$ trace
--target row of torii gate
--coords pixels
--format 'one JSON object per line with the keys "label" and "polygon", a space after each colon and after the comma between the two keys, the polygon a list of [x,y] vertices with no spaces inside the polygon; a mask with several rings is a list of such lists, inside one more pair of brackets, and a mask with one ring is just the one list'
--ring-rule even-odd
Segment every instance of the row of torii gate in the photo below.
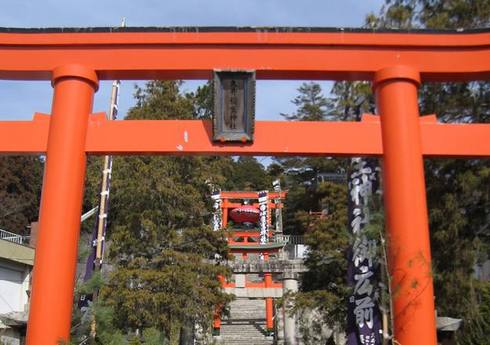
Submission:
{"label": "row of torii gate", "polygon": [[[281,213],[283,206],[283,201],[287,193],[279,190],[274,192],[232,191],[223,191],[213,195],[215,213],[213,221],[214,230],[227,229],[230,218],[234,220],[233,226],[229,231],[227,242],[230,249],[230,253],[241,260],[248,260],[250,256],[254,256],[265,262],[275,255],[284,247],[285,243],[279,242],[270,242],[275,236],[282,235],[282,218]],[[259,289],[267,293],[274,289],[282,289],[284,284],[273,281],[272,272],[263,272],[259,271],[263,276],[260,282],[252,282],[248,280],[246,274],[235,274],[235,278],[242,278],[241,282],[226,281],[224,277],[219,277],[223,288],[236,295],[237,288],[247,290]],[[269,295],[265,297],[266,330],[270,335],[274,330],[273,320],[274,316],[273,297]],[[219,336],[221,324],[221,310],[219,305],[214,315],[213,326],[213,333]],[[276,211],[275,228],[272,232],[272,219],[271,214],[272,210]],[[232,213],[241,210],[243,215],[236,213],[234,218]],[[243,226],[248,222],[249,226]]]}
{"label": "row of torii gate", "polygon": [[[108,154],[215,155],[382,156],[392,290],[397,291],[393,298],[396,340],[403,345],[436,344],[435,312],[423,163],[423,157],[447,157],[466,158],[490,156],[490,124],[441,124],[432,116],[419,117],[418,88],[422,82],[461,82],[490,79],[490,31],[484,30],[469,32],[413,32],[299,28],[166,28],[20,29],[0,28],[0,78],[10,80],[51,80],[54,89],[51,116],[35,115],[32,121],[0,121],[0,154],[47,154],[41,205],[39,237],[36,254],[26,344],[53,345],[69,338],[86,156]],[[258,79],[367,80],[372,82],[376,98],[378,115],[359,122],[256,122],[254,143],[218,143],[211,139],[211,122],[198,120],[134,121],[106,121],[105,117],[92,113],[93,96],[100,80],[183,79],[210,79],[214,70],[254,70]]]}

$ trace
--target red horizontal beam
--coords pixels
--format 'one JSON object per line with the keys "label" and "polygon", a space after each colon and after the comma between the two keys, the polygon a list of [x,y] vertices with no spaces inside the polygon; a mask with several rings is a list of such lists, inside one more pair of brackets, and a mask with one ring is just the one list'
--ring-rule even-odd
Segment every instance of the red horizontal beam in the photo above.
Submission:
{"label": "red horizontal beam", "polygon": [[[225,207],[230,209],[237,208],[238,208],[244,205],[240,203],[227,203],[222,206],[223,208]],[[276,209],[283,208],[282,204],[278,204],[270,202],[268,206],[268,207],[272,209]],[[252,203],[254,204],[250,204],[250,205],[256,207],[258,210],[259,206],[259,203]],[[270,200],[275,198],[269,195]],[[257,194],[256,196],[251,197],[253,198],[257,198]],[[251,199],[249,198],[243,198],[246,199]]]}
{"label": "red horizontal beam", "polygon": [[[254,282],[246,281],[245,284],[245,288],[266,288],[265,283],[266,282]],[[224,282],[223,284],[223,288],[234,288],[236,287],[236,283],[234,282]],[[278,282],[274,282],[270,285],[272,286],[267,286],[267,288],[282,288],[282,283]]]}
{"label": "red horizontal beam", "polygon": [[[236,243],[232,245],[232,244],[228,243],[229,247],[230,246],[229,250],[231,254],[239,254],[243,255],[252,254],[262,253],[265,254],[269,253],[270,254],[279,252],[279,250],[283,248],[281,247],[265,248],[261,248],[261,245],[259,244],[247,246],[242,243]],[[234,248],[233,246],[239,246],[239,248]]]}
{"label": "red horizontal beam", "polygon": [[258,30],[254,32],[228,32],[224,31],[208,32],[106,32],[24,33],[18,32],[0,33],[0,46],[26,46],[43,47],[47,46],[84,47],[88,46],[98,48],[107,44],[124,46],[171,45],[214,45],[219,44],[268,45],[307,45],[323,46],[327,44],[334,46],[377,46],[384,47],[388,46],[407,47],[453,47],[460,48],[464,47],[487,46],[490,39],[490,32],[450,33],[419,32],[415,33],[399,32],[281,32],[268,32]]}
{"label": "red horizontal beam", "polygon": [[96,70],[100,79],[210,79],[212,69],[247,69],[256,70],[258,79],[332,79],[341,80],[372,79],[374,72],[391,65],[410,65],[420,70],[423,80],[437,80],[441,81],[485,79],[490,78],[490,33],[446,34],[375,33],[344,32],[330,33],[308,32],[259,32],[216,32],[212,33],[160,32],[80,33],[51,33],[47,34],[11,33],[0,34],[0,79],[50,79],[52,70],[58,66],[69,64],[82,64]]}
{"label": "red horizontal beam", "polygon": [[260,237],[260,231],[244,231],[236,230],[233,230],[229,231],[229,236],[232,237]]}
{"label": "red horizontal beam", "polygon": [[[380,124],[372,117],[366,117],[364,122],[281,122],[257,121],[255,125],[255,141],[251,144],[230,144],[216,143],[211,140],[211,125],[210,121],[192,120],[144,120],[106,121],[104,114],[92,115],[89,124],[86,145],[86,153],[97,155],[107,154],[120,155],[145,154],[174,155],[208,155],[319,156],[378,156],[382,154],[382,148]],[[490,157],[490,124],[438,124],[433,117],[421,117],[422,151],[425,156],[478,157]],[[0,153],[9,154],[46,153],[49,124],[49,116],[37,114],[33,121],[12,121],[0,122]]]}
{"label": "red horizontal beam", "polygon": [[146,121],[103,121],[99,119],[91,124],[87,139],[87,151],[96,154],[109,152],[116,153],[153,153],[186,155],[191,154],[218,155],[278,155],[282,156],[301,155],[323,155],[327,153],[343,155],[360,154],[374,155],[381,152],[380,147],[380,141],[373,140],[380,135],[379,125],[371,123],[339,122],[322,123],[316,122],[282,122],[256,121],[255,126],[254,143],[238,144],[218,143],[212,142],[212,124],[208,121]]}
{"label": "red horizontal beam", "polygon": [[[258,192],[250,191],[220,191],[220,195],[222,199],[258,199]],[[268,195],[270,199],[285,198],[287,193],[286,191],[279,192],[269,191]],[[222,206],[231,207],[235,207],[235,204],[225,201]]]}

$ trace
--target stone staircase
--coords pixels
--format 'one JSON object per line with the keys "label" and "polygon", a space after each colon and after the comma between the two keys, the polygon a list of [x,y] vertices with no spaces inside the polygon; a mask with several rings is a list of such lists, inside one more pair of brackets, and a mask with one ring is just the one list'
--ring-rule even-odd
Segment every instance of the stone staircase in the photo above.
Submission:
{"label": "stone staircase", "polygon": [[221,333],[219,337],[216,337],[216,343],[226,345],[273,345],[273,336],[267,336],[265,320],[265,300],[261,299],[237,299],[230,304],[230,314],[229,318],[223,318],[221,326]]}

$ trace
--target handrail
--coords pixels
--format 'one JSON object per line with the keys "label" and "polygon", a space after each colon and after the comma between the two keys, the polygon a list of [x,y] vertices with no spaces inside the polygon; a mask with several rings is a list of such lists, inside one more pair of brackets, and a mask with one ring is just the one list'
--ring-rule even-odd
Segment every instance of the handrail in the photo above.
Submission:
{"label": "handrail", "polygon": [[300,235],[292,235],[276,234],[274,237],[274,242],[279,243],[283,243],[296,245],[299,244],[304,244],[304,236]]}
{"label": "handrail", "polygon": [[16,243],[22,245],[28,238],[28,236],[24,236],[17,234],[1,229],[0,230],[0,239]]}

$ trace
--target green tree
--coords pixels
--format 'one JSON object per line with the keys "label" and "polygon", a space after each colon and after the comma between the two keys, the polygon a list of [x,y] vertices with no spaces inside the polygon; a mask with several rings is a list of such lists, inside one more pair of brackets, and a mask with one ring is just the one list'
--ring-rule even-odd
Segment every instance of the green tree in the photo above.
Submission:
{"label": "green tree", "polygon": [[335,82],[331,91],[329,101],[332,111],[335,115],[335,120],[346,121],[359,121],[363,113],[375,113],[374,98],[371,90],[371,86],[369,82],[361,81],[350,82],[344,81]]}
{"label": "green tree", "polygon": [[228,178],[227,184],[231,190],[266,190],[270,189],[272,184],[272,179],[268,174],[261,163],[259,163],[255,157],[249,156],[241,156],[233,164],[232,174]]}
{"label": "green tree", "polygon": [[[177,343],[181,329],[196,324],[208,330],[215,305],[226,303],[230,298],[221,291],[217,278],[219,274],[228,275],[227,270],[211,261],[216,253],[227,257],[226,241],[222,232],[213,232],[208,225],[210,212],[209,193],[209,184],[223,185],[230,166],[230,161],[216,157],[119,157],[115,159],[112,185],[109,262],[115,267],[109,281],[102,290],[103,302],[114,310],[114,324],[124,332],[147,329],[153,327],[163,332],[173,344]],[[179,91],[180,82],[168,81],[151,81],[143,88],[136,88],[136,105],[129,111],[127,119],[191,119],[196,117],[195,94],[182,95]]]}
{"label": "green tree", "polygon": [[328,216],[322,217],[312,217],[306,212],[301,210],[296,212],[296,217],[300,225],[308,229],[304,239],[309,249],[305,263],[309,270],[302,275],[301,289],[303,293],[298,296],[299,305],[319,306],[323,312],[323,316],[328,325],[333,325],[345,319],[346,307],[344,302],[348,290],[345,284],[345,279],[347,272],[347,258],[345,251],[349,244],[350,238],[347,228],[347,188],[345,184],[326,182],[320,184],[313,197],[317,205],[317,209],[328,205],[329,211]]}
{"label": "green tree", "polygon": [[[292,121],[320,121],[336,119],[337,116],[329,115],[329,111],[332,111],[331,102],[324,96],[320,84],[313,82],[303,83],[298,89],[298,95],[292,102],[297,108],[296,112],[289,114],[280,114],[286,119]],[[319,172],[331,171],[338,168],[338,162],[323,158],[307,157],[276,157],[275,162],[280,165],[282,169],[288,176],[288,180],[294,184],[305,183],[314,183]]]}
{"label": "green tree", "polygon": [[[490,329],[490,320],[487,314],[480,312],[483,307],[481,301],[482,291],[474,276],[474,266],[479,260],[486,259],[490,242],[488,227],[490,216],[490,184],[488,178],[489,160],[445,160],[426,160],[427,193],[430,222],[436,304],[439,314],[461,318],[465,321],[462,331],[456,333],[457,344],[488,344],[488,333]],[[466,29],[486,27],[490,24],[490,1],[450,0],[446,1],[420,0],[400,0],[398,1],[387,1],[378,18],[370,17],[369,21],[378,27],[445,29]],[[463,82],[461,83],[423,83],[420,92],[420,108],[422,114],[435,113],[441,122],[490,122],[490,110],[487,103],[490,98],[490,82]]]}
{"label": "green tree", "polygon": [[[302,275],[300,292],[286,297],[295,299],[293,311],[300,316],[303,341],[308,344],[324,343],[322,328],[325,324],[335,329],[344,323],[346,308],[345,300],[349,291],[345,283],[347,272],[347,258],[346,251],[350,242],[350,237],[347,226],[347,187],[344,174],[348,164],[348,160],[329,157],[290,157],[276,159],[277,165],[272,169],[278,172],[283,171],[283,178],[288,189],[285,211],[285,233],[305,234],[305,241],[309,249],[305,263],[309,270]],[[293,101],[298,110],[292,115],[283,115],[287,120],[313,121],[336,120],[341,119],[343,115],[334,111],[335,101],[324,96],[319,84],[312,82],[303,84],[298,90],[299,95]],[[321,173],[337,173],[341,180],[336,182],[331,181],[323,182],[318,179]]]}
{"label": "green tree", "polygon": [[[301,234],[306,232],[308,228],[301,220],[303,212],[327,210],[328,205],[318,203],[319,198],[318,191],[318,175],[321,173],[334,173],[343,174],[348,164],[347,160],[343,159],[335,159],[331,157],[288,157],[284,158],[275,158],[276,166],[273,166],[270,171],[283,172],[283,178],[289,191],[285,206],[285,233],[292,233]],[[338,115],[329,115],[329,111],[332,111],[334,103],[329,99],[324,96],[320,84],[313,82],[303,83],[298,89],[298,96],[292,101],[297,107],[296,112],[290,115],[282,114],[286,119],[294,121],[318,121],[339,119]]]}
{"label": "green tree", "polygon": [[[488,202],[490,193],[488,177],[489,160],[426,160],[425,166],[430,223],[436,300],[436,306],[440,315],[464,318],[464,329],[457,334],[457,343],[462,344],[486,344],[490,321],[487,314],[481,312],[482,305],[480,284],[475,281],[473,270],[476,263],[487,258],[489,239],[488,225],[490,208]],[[446,1],[422,0],[387,0],[379,15],[369,14],[366,19],[366,26],[375,30],[383,28],[402,29],[424,28],[433,29],[469,29],[489,26],[490,20],[490,2],[484,1],[450,0]],[[490,82],[481,82],[443,83],[424,83],[420,90],[420,114],[436,114],[440,122],[490,122],[490,112],[487,101],[490,97]],[[342,119],[357,119],[365,111],[374,112],[373,99],[369,83],[363,82],[336,82],[333,88],[330,101],[335,112],[342,115]]]}
{"label": "green tree", "polygon": [[[436,305],[440,315],[464,318],[464,327],[457,335],[457,344],[487,344],[490,321],[483,302],[486,291],[475,279],[473,271],[475,264],[488,258],[490,208],[489,204],[490,188],[488,178],[489,160],[452,160],[426,160],[426,174],[436,297]],[[385,28],[406,29],[420,28],[439,29],[468,29],[488,26],[490,22],[490,2],[459,0],[438,1],[430,0],[387,0],[378,16],[372,14],[367,16],[366,26],[375,29]],[[440,122],[490,122],[488,103],[490,96],[490,83],[481,81],[466,83],[423,83],[420,92],[420,114],[437,114]],[[336,82],[332,90],[331,96],[327,101],[331,110],[340,120],[358,120],[363,112],[374,112],[374,101],[369,82]],[[328,300],[322,304],[312,295],[300,294],[304,304],[328,306]],[[295,202],[291,204],[291,210],[301,204],[301,191],[289,194]],[[304,287],[308,285],[316,288],[318,292],[322,291],[320,278],[316,284],[313,276],[313,282],[305,280]],[[328,308],[320,313],[327,319],[332,308]],[[300,166],[306,162],[299,160],[292,165]],[[312,241],[313,247],[318,242]]]}
{"label": "green tree", "polygon": [[315,121],[321,121],[326,119],[328,114],[329,106],[328,100],[324,97],[320,84],[313,82],[303,83],[298,89],[299,94],[292,102],[297,108],[296,113],[290,114],[285,114],[281,113],[281,115],[288,120]]}
{"label": "green tree", "polygon": [[37,156],[5,156],[0,158],[0,228],[16,233],[23,234],[27,234],[26,227],[32,222],[38,219],[43,169],[43,161]]}

